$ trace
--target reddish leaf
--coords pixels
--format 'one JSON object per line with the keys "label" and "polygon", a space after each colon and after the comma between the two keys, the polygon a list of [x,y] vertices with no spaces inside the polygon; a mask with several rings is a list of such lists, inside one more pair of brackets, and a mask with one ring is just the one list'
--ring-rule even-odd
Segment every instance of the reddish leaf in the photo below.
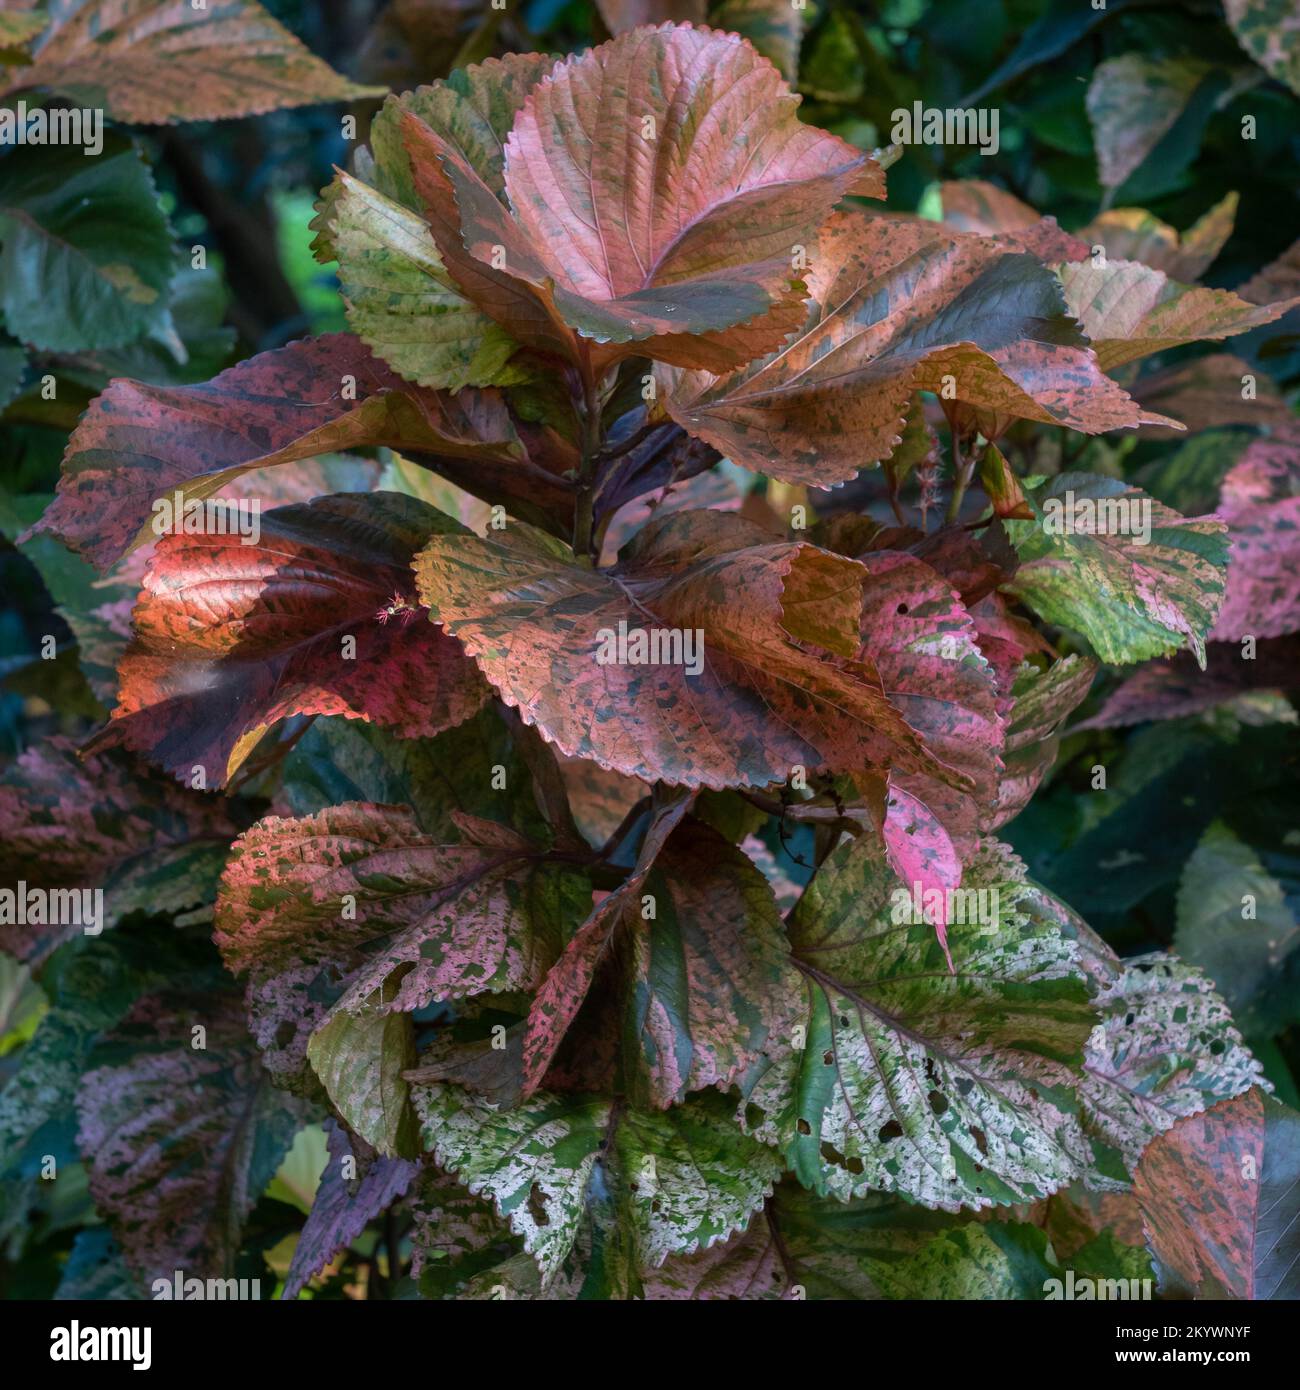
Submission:
{"label": "reddish leaf", "polygon": [[597,5],[602,19],[612,34],[619,34],[640,26],[661,24],[668,21],[702,23],[705,17],[706,0],[597,0]]}
{"label": "reddish leaf", "polygon": [[1032,624],[1012,611],[1009,602],[999,593],[993,592],[972,603],[968,601],[968,610],[976,627],[979,648],[991,666],[998,691],[998,711],[1004,718],[1009,714],[1014,702],[1013,688],[1026,658],[1037,653],[1052,655],[1051,646]]}
{"label": "reddish leaf", "polygon": [[1284,252],[1238,288],[1236,292],[1241,298],[1255,304],[1266,304],[1300,295],[1300,238]]}
{"label": "reddish leaf", "polygon": [[[1237,356],[1216,352],[1145,375],[1132,387],[1132,394],[1144,409],[1170,416],[1183,423],[1190,434],[1229,424],[1274,428],[1290,419],[1290,413],[1272,378]],[[1169,440],[1181,432],[1158,426],[1146,426],[1148,437]],[[1254,379],[1254,396],[1245,396],[1248,376]]]}
{"label": "reddish leaf", "polygon": [[365,1231],[366,1226],[406,1192],[421,1169],[418,1164],[403,1159],[372,1155],[367,1165],[363,1154],[357,1177],[344,1176],[344,1160],[358,1161],[354,1148],[363,1149],[362,1141],[356,1140],[339,1124],[327,1121],[328,1160],[295,1247],[281,1298],[294,1299],[310,1280]]}
{"label": "reddish leaf", "polygon": [[[962,602],[945,580],[923,561],[896,551],[877,551],[861,557],[871,577],[864,588],[862,622],[863,654],[878,670],[889,699],[945,767],[962,773],[962,783],[956,787],[935,777],[898,770],[891,775],[891,794],[908,793],[929,811],[924,817],[902,802],[896,810],[905,835],[922,835],[923,843],[904,856],[895,847],[895,868],[912,868],[916,859],[930,863],[938,881],[952,875],[943,841],[928,820],[936,818],[963,862],[976,851],[983,809],[995,800],[1004,738],[993,671],[979,649],[975,626]],[[899,875],[909,886],[914,879]]]}
{"label": "reddish leaf", "polygon": [[523,1040],[523,1095],[530,1095],[541,1086],[564,1037],[579,1012],[625,912],[637,909],[640,891],[663,846],[689,809],[693,797],[685,792],[659,793],[632,872],[618,889],[609,894],[574,935],[536,993],[529,1012]]}
{"label": "reddish leaf", "polygon": [[1300,630],[1300,446],[1300,427],[1292,421],[1272,436],[1254,441],[1224,479],[1217,514],[1228,524],[1231,543],[1225,600],[1211,636],[1218,640],[1236,640],[1248,634],[1258,637],[1273,637]]}
{"label": "reddish leaf", "polygon": [[[415,561],[419,593],[437,621],[461,640],[503,699],[566,754],[589,758],[627,775],[691,786],[763,785],[787,779],[795,766],[853,771],[894,764],[963,781],[940,766],[888,702],[872,667],[857,658],[863,570],[857,563],[807,545],[773,543],[764,532],[734,515],[707,511],[674,514],[647,525],[608,572],[579,565],[565,546],[523,525],[480,538],[434,538]],[[632,636],[669,641],[676,632],[678,651],[646,649],[644,665],[617,644],[620,622]]]}
{"label": "reddish leaf", "polygon": [[1258,642],[1254,659],[1246,659],[1239,643],[1209,643],[1205,671],[1200,670],[1190,653],[1180,653],[1172,660],[1145,664],[1113,692],[1095,715],[1075,727],[1079,730],[1128,726],[1149,721],[1186,717],[1256,691],[1300,691],[1300,638],[1292,636]]}
{"label": "reddish leaf", "polygon": [[[41,890],[103,890],[103,929],[135,910],[173,914],[210,901],[230,841],[240,829],[230,804],[181,789],[168,779],[148,774],[117,755],[81,759],[68,739],[55,738],[25,752],[7,772],[0,789],[0,882],[15,890],[20,882]],[[0,926],[0,946],[21,960],[37,961],[83,928],[74,922],[20,925],[11,921]]]}
{"label": "reddish leaf", "polygon": [[1300,1115],[1255,1089],[1181,1121],[1150,1144],[1138,1167],[1134,1185],[1150,1247],[1161,1271],[1163,1289],[1203,1298],[1271,1299],[1300,1297]]}
{"label": "reddish leaf", "polygon": [[1069,309],[1082,326],[1106,372],[1137,359],[1195,341],[1231,337],[1276,320],[1300,303],[1300,297],[1260,306],[1250,304],[1229,291],[1188,286],[1171,280],[1164,272],[1134,261],[1112,261],[1101,267],[1090,261],[1057,266]]}
{"label": "reddish leaf", "polygon": [[[404,115],[403,130],[417,185],[446,265],[467,295],[525,341],[578,356],[574,334],[608,346],[594,354],[599,368],[637,351],[682,365],[721,369],[742,364],[776,345],[804,316],[790,247],[810,244],[821,221],[845,191],[882,195],[878,169],[846,142],[802,124],[777,72],[737,37],[667,24],[659,29],[640,29],[560,65],[528,94],[506,144],[507,209],[477,166],[472,152],[434,111]],[[709,110],[703,123],[687,119],[687,110]],[[655,158],[647,162],[641,142],[649,142]],[[465,265],[466,250],[480,268]]]}
{"label": "reddish leaf", "polygon": [[891,780],[882,830],[886,859],[899,881],[915,893],[919,901],[939,904],[922,913],[935,929],[950,971],[954,968],[947,938],[947,916],[945,908],[949,891],[961,885],[963,858],[942,822],[927,805],[900,785],[893,785]]}
{"label": "reddish leaf", "polygon": [[946,378],[957,400],[976,410],[1055,423],[1092,433],[1139,424],[1142,414],[1119,387],[1103,376],[1076,323],[1068,316],[1057,279],[1037,259],[1005,240],[956,234],[932,223],[842,213],[823,226],[807,281],[813,302],[800,335],[764,361],[725,379],[700,373],[669,375],[666,406],[678,423],[740,464],[788,481],[828,487],[889,456],[900,439],[907,403],[918,388],[942,392]]}
{"label": "reddish leaf", "polygon": [[[540,982],[590,898],[590,886],[568,867],[539,865],[541,850],[504,827],[461,817],[475,838],[449,846],[422,832],[409,809],[350,802],[304,818],[265,818],[236,841],[223,877],[215,937],[230,970],[261,981],[302,967],[346,966],[350,973],[337,1008],[361,1008],[390,976],[400,978],[400,987],[384,1004],[385,1012],[410,1011],[431,1002],[533,987]],[[355,954],[365,945],[364,962]]]}
{"label": "reddish leaf", "polygon": [[381,94],[383,89],[358,86],[331,70],[254,0],[226,0],[210,8],[185,0],[70,0],[55,7],[50,27],[36,46],[34,63],[21,71],[23,87],[47,87],[89,106],[103,106],[115,119],[138,125],[222,119],[323,102],[336,102]]}
{"label": "reddish leaf", "polygon": [[944,222],[958,231],[979,234],[1004,234],[1042,259],[1056,261],[1081,260],[1090,255],[1089,243],[1059,228],[1053,217],[1041,217],[1034,209],[1003,189],[982,180],[968,179],[957,181],[945,181],[940,186]]}
{"label": "reddish leaf", "polygon": [[[271,1085],[252,1048],[237,999],[201,997],[141,1000],[113,1040],[133,1045],[128,1059],[92,1070],[82,1078],[78,1099],[78,1143],[87,1170],[91,1196],[121,1243],[130,1266],[145,1280],[165,1279],[170,1286],[177,1269],[188,1277],[232,1277],[244,1221],[278,1166],[299,1122],[297,1109]],[[203,1047],[195,1047],[192,1030],[198,1024],[206,1030]]]}
{"label": "reddish leaf", "polygon": [[458,458],[517,460],[523,454],[500,395],[464,390],[454,397],[409,386],[375,358],[359,339],[341,334],[306,340],[256,356],[197,386],[171,388],[118,379],[93,403],[69,441],[57,498],[33,531],[55,534],[103,570],[134,545],[154,536],[152,506],[156,498],[207,498],[247,471],[365,445],[385,445]]}
{"label": "reddish leaf", "polygon": [[[760,870],[709,826],[688,819],[673,832],[624,914],[628,935],[623,1053],[624,1081],[633,1103],[664,1108],[685,1099],[686,1093],[712,1086],[726,1089],[755,1062],[771,1038],[784,1038],[795,1017],[799,987],[775,900]],[[649,920],[642,908],[649,896],[655,913]]]}
{"label": "reddish leaf", "polygon": [[646,783],[602,767],[594,761],[560,756],[558,760],[574,817],[586,841],[596,847],[602,846],[617,830],[633,807],[650,793]]}
{"label": "reddish leaf", "polygon": [[261,518],[261,540],[245,545],[237,535],[170,534],[159,540],[134,617],[135,637],[121,663],[119,704],[111,722],[92,746],[126,745],[187,781],[200,766],[207,786],[223,786],[251,750],[253,739],[278,719],[304,714],[331,714],[377,722],[405,737],[429,736],[467,720],[482,704],[487,690],[455,640],[425,621],[414,601],[410,559],[436,532],[459,533],[458,525],[414,498],[393,493],[345,494],[271,511]]}

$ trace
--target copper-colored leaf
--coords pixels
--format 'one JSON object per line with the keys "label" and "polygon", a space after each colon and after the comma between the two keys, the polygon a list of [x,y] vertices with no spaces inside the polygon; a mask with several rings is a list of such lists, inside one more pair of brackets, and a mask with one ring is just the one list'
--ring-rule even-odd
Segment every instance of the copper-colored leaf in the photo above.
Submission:
{"label": "copper-colored leaf", "polygon": [[887,699],[876,672],[858,655],[863,567],[810,545],[779,543],[736,515],[706,511],[674,514],[652,522],[626,547],[617,566],[605,572],[584,567],[564,545],[522,525],[481,538],[434,538],[415,561],[419,594],[435,619],[461,640],[503,699],[568,755],[583,756],[628,775],[690,786],[762,785],[787,779],[795,766],[853,771],[893,765],[965,782],[930,754]]}
{"label": "copper-colored leaf", "polygon": [[1111,261],[1101,267],[1089,261],[1057,266],[1071,314],[1081,322],[1103,368],[1108,371],[1139,358],[1202,339],[1223,339],[1272,322],[1300,303],[1300,298],[1263,305],[1251,305],[1230,291],[1186,286],[1170,279],[1164,272],[1135,261]]}
{"label": "copper-colored leaf", "polygon": [[1238,288],[1237,292],[1240,297],[1252,303],[1263,304],[1285,299],[1293,299],[1300,294],[1300,238],[1284,252]]}
{"label": "copper-colored leaf", "polygon": [[210,7],[187,0],[69,0],[54,7],[50,26],[35,47],[33,64],[22,70],[22,85],[49,88],[84,104],[103,107],[116,119],[139,125],[223,119],[324,102],[335,102],[382,94],[384,89],[356,85],[330,69],[254,0],[225,0]]}
{"label": "copper-colored leaf", "polygon": [[670,378],[666,406],[678,422],[740,464],[788,481],[827,486],[847,480],[862,467],[889,456],[900,439],[907,403],[918,388],[934,390],[979,410],[1055,423],[1092,433],[1140,423],[1142,413],[1117,385],[1104,376],[1064,303],[1058,281],[1036,258],[1005,240],[953,233],[933,223],[842,213],[828,221],[813,252],[808,281],[813,302],[801,334],[767,359],[727,378],[692,372]]}
{"label": "copper-colored leaf", "polygon": [[423,620],[414,599],[410,560],[434,533],[460,533],[459,525],[415,499],[397,493],[345,494],[274,510],[260,518],[260,539],[247,545],[238,534],[169,534],[160,540],[145,576],[144,589],[133,615],[135,636],[120,665],[119,705],[96,746],[126,745],[188,782],[201,766],[206,787],[223,785],[249,751],[249,738],[288,715],[327,714],[374,720],[406,737],[431,736],[474,715],[488,691],[455,640]]}
{"label": "copper-colored leaf", "polygon": [[1202,1298],[1293,1299],[1300,1297],[1300,1115],[1256,1089],[1182,1121],[1150,1145],[1139,1166],[1134,1184],[1150,1248],[1157,1261],[1164,1289]]}
{"label": "copper-colored leaf", "polygon": [[944,222],[958,231],[981,234],[1004,234],[1043,259],[1056,261],[1085,259],[1091,249],[1086,241],[1059,228],[1052,217],[1041,217],[1032,207],[995,185],[975,178],[956,181],[945,181],[940,186]]}
{"label": "copper-colored leaf", "polygon": [[[742,364],[774,346],[802,319],[801,286],[791,247],[810,244],[818,225],[843,192],[883,193],[879,170],[851,145],[799,122],[796,102],[774,69],[738,38],[691,26],[640,29],[559,65],[530,91],[506,141],[505,206],[451,122],[431,106],[402,120],[415,179],[448,268],[468,296],[528,342],[573,348],[574,334],[607,346],[594,354],[600,366],[641,349],[662,360],[717,370]],[[708,110],[702,123],[687,117],[690,110]]]}

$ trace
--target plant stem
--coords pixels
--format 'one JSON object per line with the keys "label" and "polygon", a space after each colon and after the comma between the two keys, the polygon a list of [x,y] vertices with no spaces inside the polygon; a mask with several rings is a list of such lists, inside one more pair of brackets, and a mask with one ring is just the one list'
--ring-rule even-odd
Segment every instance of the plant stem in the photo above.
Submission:
{"label": "plant stem", "polygon": [[954,471],[954,483],[946,514],[946,522],[951,525],[958,520],[966,491],[972,478],[976,462],[973,449],[970,458],[963,457],[959,434],[955,426],[951,431],[951,448]]}

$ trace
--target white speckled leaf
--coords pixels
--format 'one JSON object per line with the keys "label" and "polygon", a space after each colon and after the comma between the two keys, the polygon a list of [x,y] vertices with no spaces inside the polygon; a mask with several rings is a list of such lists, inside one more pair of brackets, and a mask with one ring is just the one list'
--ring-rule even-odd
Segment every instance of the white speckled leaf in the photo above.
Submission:
{"label": "white speckled leaf", "polygon": [[635,1112],[605,1098],[538,1092],[516,1110],[496,1110],[454,1086],[416,1086],[414,1097],[426,1147],[474,1193],[490,1199],[536,1260],[546,1282],[560,1270],[582,1227],[589,1203],[611,1204],[640,1264],[653,1269],[669,1255],[702,1249],[743,1227],[768,1196],[781,1170],[776,1154],[739,1132],[721,1096],[702,1097],[665,1113]]}
{"label": "white speckled leaf", "polygon": [[1080,1174],[1087,1151],[1072,1090],[1081,1077],[1083,1047],[1095,1021],[1075,939],[1038,890],[1023,882],[1023,867],[1007,849],[990,840],[966,871],[962,887],[991,894],[962,908],[963,920],[981,906],[987,923],[959,920],[950,927],[951,974],[934,933],[910,905],[893,901],[898,884],[876,839],[867,838],[840,846],[821,867],[791,920],[792,943],[806,986],[805,1035],[750,1078],[744,1111],[748,1128],[779,1146],[803,1183],[844,1200],[872,1189],[895,1190],[929,1206],[950,1208],[1021,1202],[1051,1193]]}
{"label": "white speckled leaf", "polygon": [[[1133,1169],[1148,1143],[1183,1118],[1263,1083],[1261,1066],[1246,1048],[1225,1004],[1202,972],[1163,952],[1128,960],[1098,1002],[1102,1017],[1087,1045],[1085,1078],[1079,1090],[1088,1130],[1101,1143],[1119,1153],[1126,1168]],[[1090,1186],[1118,1191],[1128,1184],[1100,1152],[1095,1170],[1087,1175]]]}

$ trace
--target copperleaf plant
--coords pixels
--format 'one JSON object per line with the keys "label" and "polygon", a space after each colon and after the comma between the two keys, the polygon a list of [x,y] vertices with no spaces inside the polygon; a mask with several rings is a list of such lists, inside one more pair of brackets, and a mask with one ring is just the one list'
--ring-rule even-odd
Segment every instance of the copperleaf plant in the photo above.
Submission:
{"label": "copperleaf plant", "polygon": [[[1023,420],[1086,434],[1179,426],[1111,375],[1143,355],[1273,322],[1295,303],[1190,286],[1223,229],[1176,235],[1116,219],[1078,240],[997,189],[949,188],[944,223],[881,212],[888,161],[804,122],[787,81],[799,32],[768,24],[756,46],[728,29],[762,6],[724,3],[718,29],[611,1],[600,8],[618,37],[577,56],[491,59],[384,102],[365,150],[321,193],[314,251],[338,269],[350,332],[289,343],[194,385],[113,381],[72,434],[57,495],[27,542],[61,541],[135,600],[129,619],[93,628],[115,705],[81,767],[108,769],[79,867],[66,852],[42,867],[53,887],[95,867],[124,911],[149,884],[140,855],[189,855],[184,906],[197,906],[214,839],[227,850],[212,929],[226,973],[202,1001],[159,990],[105,1010],[118,1045],[152,1027],[151,1046],[88,1072],[76,1103],[92,1191],[135,1278],[228,1272],[236,1232],[300,1122],[329,1117],[326,1172],[285,1282],[292,1297],[393,1202],[411,1214],[412,1269],[426,1297],[870,1297],[1012,1295],[1025,1268],[1057,1268],[1032,1214],[1051,1198],[1088,1211],[1136,1186],[1159,1260],[1181,1279],[1273,1287],[1273,1265],[1197,1260],[1198,1225],[1259,1226],[1257,1209],[1175,1211],[1177,1191],[1203,1184],[1181,1140],[1194,1122],[1283,1147],[1293,1129],[1207,977],[1169,956],[1121,963],[1069,906],[1037,884],[998,832],[1034,795],[1100,664],[1207,662],[1265,608],[1264,637],[1293,633],[1295,439],[1281,433],[1231,473],[1219,515],[1189,515],[1110,475],[1019,476],[998,445]],[[59,794],[49,762],[23,760],[0,793],[7,854],[55,840],[87,812]],[[77,94],[92,13],[138,6],[62,6],[24,80]],[[179,7],[151,42],[179,55],[167,81],[105,90],[128,120],[172,120],[195,23]],[[281,80],[321,97],[348,95],[298,52],[248,51],[258,103],[273,103]],[[895,516],[816,512],[829,490],[880,467]],[[769,480],[761,509],[717,499],[733,465]],[[202,1149],[183,1174],[168,1172],[158,1130],[182,1127]],[[1096,1258],[1145,1269],[1145,1255],[1093,1225]],[[334,492],[322,455],[383,452]],[[266,24],[252,4],[225,8],[237,40]],[[207,1055],[186,1050],[189,1018],[210,1031]],[[1090,236],[1134,254],[1094,264]],[[15,952],[36,959],[50,942],[16,935]],[[262,499],[256,538],[234,527]],[[1123,720],[1123,689],[1098,719]]]}

